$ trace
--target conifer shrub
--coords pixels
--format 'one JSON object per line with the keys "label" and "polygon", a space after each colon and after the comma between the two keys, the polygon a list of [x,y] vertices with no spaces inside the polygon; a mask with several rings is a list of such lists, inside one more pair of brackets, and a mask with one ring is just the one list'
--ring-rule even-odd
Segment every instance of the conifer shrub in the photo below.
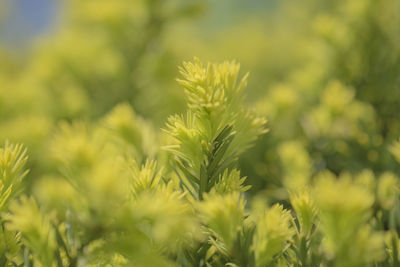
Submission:
{"label": "conifer shrub", "polygon": [[[46,36],[21,58],[0,50],[0,266],[43,267],[114,266],[165,267],[267,267],[276,266],[305,267],[375,267],[400,266],[399,251],[400,215],[399,192],[400,158],[400,124],[398,118],[400,54],[398,0],[276,1],[270,11],[261,9],[245,17],[246,10],[240,12],[240,21],[225,25],[224,17],[218,14],[218,27],[209,32],[207,27],[200,30],[186,21],[204,12],[204,0],[69,0],[62,3],[59,25],[52,35]],[[235,57],[252,75],[242,71],[237,61],[209,63],[196,58],[176,68],[180,61],[194,55],[218,61]],[[6,1],[0,2],[0,16],[6,16]]]}
{"label": "conifer shrub", "polygon": [[[368,170],[357,174],[343,173],[338,176],[326,170],[313,177],[303,166],[309,165],[307,157],[300,160],[292,157],[290,151],[302,149],[297,143],[286,143],[280,150],[282,157],[287,159],[287,175],[298,175],[301,182],[295,186],[289,182],[285,189],[290,195],[288,203],[270,203],[261,196],[249,198],[247,192],[251,186],[241,174],[237,159],[251,147],[259,136],[268,134],[266,119],[248,108],[243,100],[248,74],[241,74],[239,63],[204,64],[196,57],[193,62],[185,62],[180,69],[182,77],[178,81],[183,88],[188,107],[184,114],[170,116],[164,128],[158,131],[136,115],[129,105],[123,103],[95,123],[75,122],[60,124],[48,146],[49,159],[56,168],[48,173],[33,187],[32,192],[25,190],[23,180],[33,179],[26,169],[27,153],[23,146],[6,143],[0,151],[1,217],[0,259],[3,266],[250,266],[397,266],[399,247],[398,229],[399,219],[399,185],[396,175],[388,172],[378,177]],[[394,143],[390,150],[399,160],[399,143]],[[304,171],[291,173],[296,169]]]}

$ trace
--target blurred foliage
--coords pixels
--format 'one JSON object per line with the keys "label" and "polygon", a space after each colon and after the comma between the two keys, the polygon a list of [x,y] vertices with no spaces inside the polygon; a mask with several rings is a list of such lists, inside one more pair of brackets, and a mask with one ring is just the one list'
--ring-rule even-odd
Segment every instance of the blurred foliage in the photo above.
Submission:
{"label": "blurred foliage", "polygon": [[[303,1],[287,0],[248,4],[249,10],[234,1],[229,9],[226,2],[139,0],[73,0],[62,2],[57,26],[52,34],[37,41],[30,51],[17,55],[0,48],[0,140],[4,145],[0,150],[0,266],[196,266],[200,267],[335,266],[341,267],[374,266],[400,266],[400,183],[400,123],[398,119],[400,95],[400,4],[399,0]],[[237,62],[204,63],[198,58],[185,62],[194,55],[218,62],[233,57],[252,74],[242,73]],[[7,15],[3,11],[13,6],[5,1],[0,3],[0,16]],[[179,86],[173,82],[181,61]]]}

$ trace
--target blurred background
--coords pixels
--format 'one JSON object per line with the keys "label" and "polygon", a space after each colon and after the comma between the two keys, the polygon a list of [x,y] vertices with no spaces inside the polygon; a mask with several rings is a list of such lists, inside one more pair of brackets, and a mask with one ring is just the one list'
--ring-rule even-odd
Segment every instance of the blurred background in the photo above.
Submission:
{"label": "blurred background", "polygon": [[241,157],[242,174],[248,177],[247,183],[253,185],[251,192],[265,193],[272,199],[286,199],[287,195],[282,188],[294,188],[308,183],[317,173],[327,169],[337,174],[345,172],[353,173],[368,169],[376,175],[389,171],[397,174],[400,170],[387,149],[400,135],[399,112],[400,86],[400,3],[396,0],[337,0],[333,1],[307,0],[303,1],[287,0],[218,1],[180,0],[68,0],[0,0],[0,142],[7,140],[26,143],[31,154],[30,167],[33,173],[39,177],[55,168],[48,154],[53,134],[62,121],[82,121],[89,124],[98,123],[118,104],[127,102],[137,115],[149,123],[162,143],[162,134],[158,129],[164,127],[167,116],[185,111],[183,90],[174,80],[179,76],[177,66],[195,56],[204,61],[234,60],[241,63],[242,74],[249,71],[251,75],[246,93],[248,104],[259,113],[267,117],[270,132],[259,139],[253,148]]}

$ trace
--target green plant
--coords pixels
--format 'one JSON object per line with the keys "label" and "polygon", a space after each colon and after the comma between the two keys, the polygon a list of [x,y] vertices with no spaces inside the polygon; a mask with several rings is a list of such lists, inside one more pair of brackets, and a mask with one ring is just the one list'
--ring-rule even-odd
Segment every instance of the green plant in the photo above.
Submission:
{"label": "green plant", "polygon": [[[376,188],[373,173],[365,171],[357,175],[344,173],[338,177],[326,170],[311,180],[307,169],[308,159],[298,161],[291,157],[291,151],[302,150],[298,143],[286,143],[281,149],[281,156],[286,159],[288,171],[292,167],[308,179],[296,187],[288,183],[291,206],[285,208],[280,204],[271,205],[261,197],[255,198],[248,205],[246,193],[250,186],[238,171],[237,158],[262,134],[266,133],[266,120],[245,108],[243,92],[247,75],[239,80],[239,65],[233,62],[203,65],[197,58],[193,62],[185,63],[181,71],[183,79],[178,81],[184,88],[188,105],[187,114],[168,118],[162,150],[150,148],[156,144],[144,140],[157,134],[149,135],[150,128],[126,105],[119,106],[97,123],[87,124],[81,122],[61,124],[50,145],[50,153],[59,170],[48,174],[33,189],[33,196],[18,196],[21,181],[25,176],[24,165],[26,161],[25,150],[20,146],[7,144],[0,151],[0,170],[2,185],[2,199],[0,259],[4,266],[251,266],[256,267],[279,266],[397,266],[399,245],[398,230],[400,212],[398,182],[395,174],[387,173],[378,178]],[[392,151],[398,158],[398,144],[394,144]]]}

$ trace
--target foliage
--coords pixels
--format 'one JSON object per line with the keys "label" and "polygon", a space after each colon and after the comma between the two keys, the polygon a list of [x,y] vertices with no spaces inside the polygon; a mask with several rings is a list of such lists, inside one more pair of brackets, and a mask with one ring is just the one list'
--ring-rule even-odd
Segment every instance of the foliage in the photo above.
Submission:
{"label": "foliage", "polygon": [[[0,140],[5,144],[0,150],[0,266],[50,267],[99,266],[268,267],[272,266],[315,267],[400,266],[400,183],[400,151],[398,111],[399,92],[398,73],[400,62],[398,1],[394,0],[280,1],[273,7],[276,17],[261,11],[242,25],[214,32],[222,35],[213,41],[201,39],[201,33],[189,27],[186,31],[175,24],[184,18],[193,18],[204,11],[201,1],[120,0],[82,1],[63,1],[63,20],[55,34],[38,43],[23,62],[0,52]],[[178,89],[172,82],[175,62],[192,54],[210,58],[236,57],[255,74],[251,80],[236,61],[204,63],[197,57],[179,67]],[[251,49],[241,47],[249,42]],[[258,90],[245,90],[249,86]]]}
{"label": "foliage", "polygon": [[[237,169],[237,157],[252,144],[257,137],[265,132],[265,119],[256,116],[244,106],[242,93],[246,77],[236,84],[239,67],[236,63],[209,64],[205,67],[197,58],[193,63],[184,63],[183,80],[179,80],[186,90],[188,110],[185,116],[170,116],[165,133],[170,137],[165,139],[168,144],[163,147],[167,155],[160,154],[159,164],[155,157],[157,150],[151,148],[152,143],[144,139],[151,137],[151,128],[125,104],[117,107],[97,123],[89,124],[83,122],[61,123],[50,144],[50,158],[58,168],[50,177],[46,177],[35,192],[35,197],[17,197],[18,187],[26,173],[23,169],[26,159],[24,148],[6,143],[1,155],[3,194],[3,231],[2,258],[5,265],[64,266],[102,265],[123,266],[311,266],[327,265],[340,266],[368,266],[372,264],[388,265],[398,260],[394,250],[398,243],[397,230],[399,194],[397,178],[393,173],[384,173],[377,181],[378,187],[370,186],[375,180],[367,170],[355,177],[345,172],[339,178],[326,170],[310,180],[309,159],[306,153],[299,160],[293,157],[293,151],[303,151],[300,143],[284,143],[279,152],[285,161],[289,179],[299,179],[303,182],[297,186],[289,185],[292,212],[278,203],[270,207],[260,198],[248,209],[244,193],[250,188]],[[305,178],[290,178],[291,171],[296,171]],[[385,238],[391,238],[393,243],[385,244]],[[389,231],[384,225],[390,220]],[[397,153],[396,144],[391,151]],[[11,205],[6,204],[13,198]]]}

